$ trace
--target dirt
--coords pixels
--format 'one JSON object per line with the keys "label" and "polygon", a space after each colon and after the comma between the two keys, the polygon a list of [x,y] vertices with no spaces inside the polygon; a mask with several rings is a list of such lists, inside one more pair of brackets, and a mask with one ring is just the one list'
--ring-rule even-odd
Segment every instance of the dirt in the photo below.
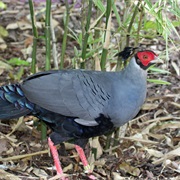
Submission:
{"label": "dirt", "polygon": [[[148,83],[148,90],[147,99],[142,109],[135,119],[130,122],[125,129],[124,135],[116,142],[113,134],[110,138],[110,147],[106,147],[107,141],[107,137],[103,136],[97,140],[93,140],[93,145],[87,145],[86,150],[87,155],[93,169],[93,175],[100,179],[123,179],[127,178],[134,179],[180,179],[180,83],[180,75],[177,73],[180,66],[180,50],[170,51],[169,61],[157,66],[160,68],[170,72],[162,74],[149,72],[148,78],[155,79],[159,79],[172,83],[169,85],[161,85],[152,83]],[[25,117],[18,121],[21,125],[17,126],[17,121],[18,120],[0,122],[0,179],[48,179],[53,177],[57,174],[53,168],[53,161],[48,151],[47,141],[41,143],[41,135],[39,129],[39,122],[33,117]],[[13,58],[19,58],[24,60],[31,59],[31,51],[33,39],[32,35],[31,22],[29,18],[29,5],[24,1],[6,0],[7,10],[1,10],[0,25],[8,30],[8,36],[0,38],[5,41],[0,43],[0,61],[6,62]],[[75,150],[72,145],[66,144],[66,149],[60,148],[59,152],[63,170],[68,175],[70,179],[89,179],[85,173]],[[0,68],[0,85],[16,82],[23,79],[32,73],[30,71],[30,66],[23,66],[23,73],[18,76],[18,74],[21,70],[22,66],[14,66],[10,70],[6,67]],[[65,9],[63,3],[53,4],[52,11],[53,18],[57,20],[58,23],[56,28],[58,37],[57,42],[58,54],[61,50],[63,22],[63,14]],[[45,58],[45,42],[39,39],[37,54],[37,68],[39,71],[44,70]],[[70,60],[74,55],[74,45],[79,49],[77,42],[70,38],[67,44],[65,68],[71,68]],[[38,13],[36,16],[39,22],[44,22],[45,14],[40,12],[45,5],[40,5],[35,2],[35,8]],[[80,17],[77,11],[71,19],[70,25],[76,30],[80,28],[79,21]],[[163,40],[159,38],[159,42],[155,45],[158,52],[166,48]],[[39,36],[44,34],[44,26],[38,29]],[[95,160],[91,150],[97,151],[97,157]],[[18,22],[22,24],[17,26]],[[54,66],[52,61],[52,69]],[[6,28],[11,25],[11,28]]]}

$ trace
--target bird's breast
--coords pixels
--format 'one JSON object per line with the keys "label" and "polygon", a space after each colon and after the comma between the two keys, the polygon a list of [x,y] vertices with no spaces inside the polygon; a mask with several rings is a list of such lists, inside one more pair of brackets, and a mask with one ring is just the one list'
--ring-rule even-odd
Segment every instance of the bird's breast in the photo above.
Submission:
{"label": "bird's breast", "polygon": [[108,113],[108,115],[115,126],[118,127],[124,124],[135,117],[139,111],[145,100],[146,96],[146,82],[143,83],[138,85],[133,84],[126,82],[123,83],[125,84],[122,84],[117,88],[113,91],[111,102],[110,100],[109,105],[106,112]]}

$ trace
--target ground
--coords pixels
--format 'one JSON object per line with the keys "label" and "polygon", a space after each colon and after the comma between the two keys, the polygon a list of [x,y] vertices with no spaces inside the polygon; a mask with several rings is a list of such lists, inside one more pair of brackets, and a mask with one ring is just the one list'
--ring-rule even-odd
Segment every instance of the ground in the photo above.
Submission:
{"label": "ground", "polygon": [[[147,99],[138,116],[125,127],[124,127],[114,135],[108,137],[104,136],[90,140],[89,144],[86,148],[86,152],[89,158],[89,162],[94,169],[93,174],[99,179],[123,179],[127,178],[134,179],[180,179],[180,121],[180,77],[179,73],[180,61],[180,52],[174,49],[170,54],[170,58],[169,62],[157,66],[171,73],[162,74],[156,73],[149,73],[148,78],[159,79],[170,82],[170,85],[161,85],[152,83],[148,83],[148,90]],[[55,179],[55,172],[52,168],[53,162],[47,147],[47,142],[41,142],[38,120],[33,117],[25,117],[18,120],[8,121],[1,121],[0,126],[0,179]],[[5,62],[10,59],[15,58],[27,59],[31,58],[32,36],[31,24],[29,18],[29,9],[28,4],[21,1],[7,1],[7,10],[1,11],[0,21],[0,25],[8,30],[8,36],[1,38],[4,42],[0,42],[0,62]],[[72,145],[65,143],[66,151],[62,147],[59,149],[60,157],[64,171],[72,179],[88,179],[78,158],[75,150]],[[0,64],[0,85],[7,84],[10,82],[16,82],[26,77],[30,74],[30,66],[7,66],[7,64]],[[38,44],[37,58],[37,66],[39,70],[43,70],[45,53],[44,44],[41,40]],[[59,29],[63,28],[62,23],[63,11],[63,7],[53,5],[53,14],[56,20],[61,17],[61,21],[58,21],[57,28],[60,35],[58,41],[61,42],[62,38]],[[72,39],[68,42],[67,49],[67,59],[72,59],[74,52],[74,47],[78,44]],[[155,45],[155,50],[159,52],[166,47],[160,39],[158,45]],[[78,25],[78,21],[79,15],[72,17],[74,24]],[[43,22],[44,14],[39,13],[39,17]],[[39,34],[42,35],[43,27],[39,27]],[[114,141],[117,135],[121,137],[118,142]],[[43,8],[36,5],[36,10],[39,11]],[[58,43],[58,51],[60,52],[61,43]],[[109,140],[111,146],[106,146]],[[96,159],[92,153],[96,153]],[[67,60],[66,66],[69,65]]]}

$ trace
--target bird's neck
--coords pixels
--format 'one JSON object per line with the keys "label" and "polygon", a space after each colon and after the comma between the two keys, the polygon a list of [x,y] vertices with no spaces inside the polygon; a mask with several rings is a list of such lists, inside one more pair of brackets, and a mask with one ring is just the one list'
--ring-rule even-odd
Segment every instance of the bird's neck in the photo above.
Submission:
{"label": "bird's neck", "polygon": [[138,79],[142,77],[146,79],[147,73],[147,71],[142,69],[136,62],[135,58],[133,57],[126,68],[124,69],[122,73],[125,73],[123,74],[127,77],[130,77],[138,80]]}

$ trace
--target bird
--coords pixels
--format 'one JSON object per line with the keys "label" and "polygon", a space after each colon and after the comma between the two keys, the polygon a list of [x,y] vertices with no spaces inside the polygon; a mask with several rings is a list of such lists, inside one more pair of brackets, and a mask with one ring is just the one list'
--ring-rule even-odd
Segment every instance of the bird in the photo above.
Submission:
{"label": "bird", "polygon": [[77,151],[84,166],[85,170],[90,171],[89,165],[86,158],[83,150],[88,142],[89,138],[102,135],[112,131],[117,127],[119,127],[131,120],[138,114],[146,98],[147,88],[147,69],[156,62],[158,54],[150,50],[142,50],[138,48],[129,47],[125,47],[125,49],[116,55],[120,57],[127,64],[122,71],[110,71],[110,72],[75,69],[67,70],[53,70],[37,73],[28,77],[20,83],[5,85],[0,87],[0,119],[8,120],[27,115],[33,115],[46,123],[52,130],[52,132],[48,138],[48,142],[57,172],[57,174],[63,175],[63,173],[58,156],[57,150],[55,145],[68,141],[74,144]]}

